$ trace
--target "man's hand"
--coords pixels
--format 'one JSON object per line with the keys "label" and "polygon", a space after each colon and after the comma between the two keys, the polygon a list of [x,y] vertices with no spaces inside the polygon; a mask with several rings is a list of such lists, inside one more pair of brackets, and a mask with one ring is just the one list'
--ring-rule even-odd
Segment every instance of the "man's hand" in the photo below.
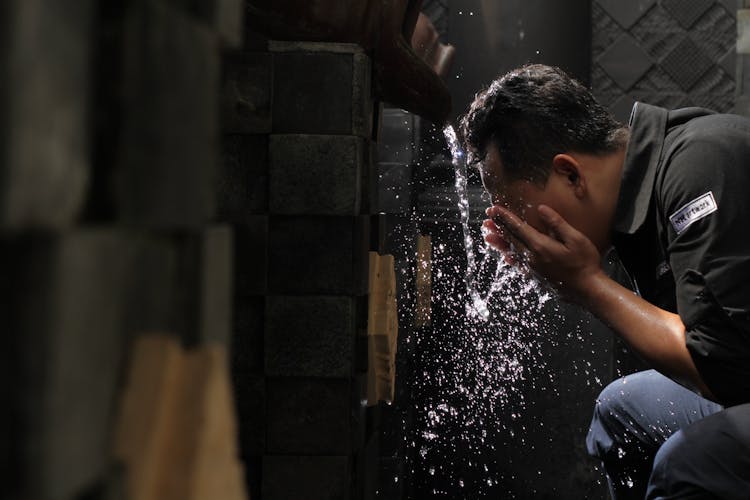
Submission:
{"label": "man's hand", "polygon": [[567,223],[559,214],[549,207],[540,205],[537,209],[545,233],[537,230],[508,210],[500,206],[489,207],[486,213],[491,219],[484,222],[485,240],[492,246],[507,255],[511,253],[510,241],[523,243],[531,268],[548,279],[567,298],[583,305],[624,339],[637,354],[659,371],[710,399],[715,399],[697,371],[685,341],[685,327],[678,315],[661,309],[651,304],[607,277],[600,267],[598,250],[588,238]]}
{"label": "man's hand", "polygon": [[558,213],[548,206],[541,205],[537,208],[540,220],[545,227],[546,234],[539,231],[504,207],[496,205],[487,209],[486,213],[491,219],[484,222],[483,227],[487,243],[506,255],[506,261],[514,262],[510,249],[510,242],[512,238],[522,244],[530,266],[536,272],[543,276],[567,298],[579,302],[583,302],[588,280],[594,275],[601,272],[599,251],[587,237],[567,223]]}

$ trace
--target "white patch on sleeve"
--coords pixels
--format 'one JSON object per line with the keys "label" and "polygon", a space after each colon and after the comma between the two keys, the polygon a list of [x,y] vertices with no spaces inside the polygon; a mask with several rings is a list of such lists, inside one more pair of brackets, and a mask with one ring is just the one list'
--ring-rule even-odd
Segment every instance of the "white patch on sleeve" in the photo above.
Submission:
{"label": "white patch on sleeve", "polygon": [[697,221],[714,212],[718,209],[713,193],[710,191],[687,203],[668,218],[677,234],[680,234],[692,224]]}

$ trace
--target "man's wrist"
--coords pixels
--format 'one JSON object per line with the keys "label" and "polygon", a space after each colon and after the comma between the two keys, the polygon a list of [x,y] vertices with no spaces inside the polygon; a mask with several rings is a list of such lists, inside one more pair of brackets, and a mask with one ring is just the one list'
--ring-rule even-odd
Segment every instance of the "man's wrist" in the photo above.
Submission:
{"label": "man's wrist", "polygon": [[582,306],[592,312],[596,312],[597,306],[605,292],[607,285],[611,280],[600,267],[594,270],[582,272],[578,278],[573,284],[573,292],[577,302]]}

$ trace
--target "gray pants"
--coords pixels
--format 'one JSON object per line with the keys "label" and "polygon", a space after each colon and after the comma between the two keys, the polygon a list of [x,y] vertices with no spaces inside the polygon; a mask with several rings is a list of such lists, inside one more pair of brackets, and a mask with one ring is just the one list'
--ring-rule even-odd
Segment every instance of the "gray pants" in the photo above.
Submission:
{"label": "gray pants", "polygon": [[695,394],[653,370],[649,370],[624,377],[612,383],[603,390],[598,398],[587,440],[588,453],[601,459],[607,474],[612,497],[616,499],[662,500],[673,499],[750,499],[750,403],[725,409]]}

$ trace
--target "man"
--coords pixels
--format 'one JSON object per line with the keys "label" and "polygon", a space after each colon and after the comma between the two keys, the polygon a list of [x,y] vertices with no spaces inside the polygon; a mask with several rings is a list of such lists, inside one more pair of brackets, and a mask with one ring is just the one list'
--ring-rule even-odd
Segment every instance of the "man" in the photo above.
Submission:
{"label": "man", "polygon": [[[540,65],[529,65],[504,75],[476,97],[461,125],[469,156],[480,165],[483,184],[494,200],[484,224],[485,240],[514,261],[521,259],[555,286],[565,298],[577,302],[609,325],[653,370],[630,375],[609,385],[599,396],[587,442],[589,452],[603,460],[613,498],[681,499],[686,498],[750,499],[750,234],[746,228],[750,218],[750,120],[697,108],[670,111],[640,103],[635,105],[628,128],[619,123],[593,98],[589,91],[558,69]],[[614,246],[638,287],[638,295],[611,280],[600,268],[600,255]]]}

